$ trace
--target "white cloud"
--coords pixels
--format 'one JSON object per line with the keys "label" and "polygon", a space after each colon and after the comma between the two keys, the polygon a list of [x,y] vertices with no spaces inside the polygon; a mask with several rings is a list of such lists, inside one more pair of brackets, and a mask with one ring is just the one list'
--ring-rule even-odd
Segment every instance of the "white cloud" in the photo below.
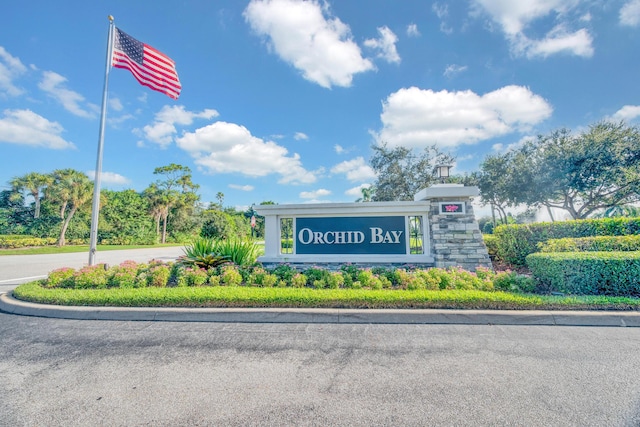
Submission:
{"label": "white cloud", "polygon": [[363,157],[357,157],[357,158],[339,163],[331,169],[331,173],[336,174],[345,174],[347,179],[350,181],[363,181],[375,179],[376,175],[373,169],[365,163]]}
{"label": "white cloud", "polygon": [[234,189],[243,191],[248,192],[253,191],[255,187],[251,185],[245,185],[229,184],[228,187]]}
{"label": "white cloud", "polygon": [[315,0],[307,1],[285,0],[252,0],[243,13],[245,19],[256,33],[267,38],[269,47],[282,59],[302,72],[304,78],[326,88],[334,86],[349,87],[355,74],[372,70],[376,67],[370,61],[362,57],[360,49],[352,39],[349,26],[343,23],[339,18],[331,16],[327,4]]}
{"label": "white cloud", "polygon": [[[127,178],[117,173],[111,172],[107,172],[103,171],[101,174],[101,182],[105,184],[125,185],[130,183],[131,181]],[[91,170],[86,172],[86,174],[91,180],[95,180],[95,170]]]}
{"label": "white cloud", "polygon": [[407,36],[412,37],[419,37],[421,34],[416,24],[412,23],[407,26],[406,32]]}
{"label": "white cloud", "polygon": [[453,28],[448,25],[446,21],[449,15],[448,6],[447,4],[441,4],[436,2],[432,6],[432,10],[441,21],[440,26],[440,31],[446,34],[450,34],[453,32]]}
{"label": "white cloud", "polygon": [[535,136],[527,135],[521,138],[517,142],[505,145],[506,144],[499,143],[493,144],[492,147],[493,151],[505,153],[511,151],[521,148],[527,141],[531,141],[535,140]]}
{"label": "white cloud", "polygon": [[341,154],[347,151],[341,146],[342,145],[336,144],[334,146],[334,150],[337,154]]}
{"label": "white cloud", "polygon": [[640,0],[628,0],[623,6],[620,10],[619,15],[619,20],[621,25],[630,26],[634,27],[640,25]]}
{"label": "white cloud", "polygon": [[328,195],[332,194],[331,191],[324,189],[317,189],[319,190],[301,192],[299,195],[300,198],[307,199],[317,199],[328,196]]}
{"label": "white cloud", "polygon": [[396,45],[398,38],[387,26],[377,28],[380,37],[377,39],[369,39],[365,40],[364,45],[378,51],[377,57],[381,58],[390,63],[401,63],[401,58],[397,52]]}
{"label": "white cloud", "polygon": [[616,121],[621,121],[629,122],[640,116],[640,105],[625,105],[613,115],[610,119]]}
{"label": "white cloud", "polygon": [[345,195],[354,196],[352,197],[361,198],[362,196],[362,189],[371,187],[371,184],[367,183],[366,184],[362,184],[356,187],[349,189],[345,191]]}
{"label": "white cloud", "polygon": [[240,173],[248,176],[259,177],[271,174],[277,174],[281,176],[280,183],[312,183],[316,181],[315,173],[303,168],[298,154],[289,157],[287,149],[271,141],[265,141],[252,135],[244,126],[225,122],[216,122],[176,139],[177,146],[190,153],[196,163],[212,173]]}
{"label": "white cloud", "polygon": [[63,86],[67,79],[61,75],[51,71],[44,71],[42,80],[37,86],[62,105],[64,109],[77,116],[85,118],[92,118],[96,117],[96,112],[100,109],[94,104],[87,103],[86,106],[82,106],[85,102],[85,98],[80,94]]}
{"label": "white cloud", "polygon": [[469,144],[518,131],[527,131],[534,125],[550,117],[553,108],[541,97],[531,92],[528,88],[511,85],[480,96],[470,90],[457,92],[424,90],[415,87],[405,88],[391,94],[383,103],[383,111],[380,117],[384,128],[374,136],[379,143],[386,142],[391,146],[426,147],[435,144],[441,147],[452,147],[462,144]]}
{"label": "white cloud", "polygon": [[10,54],[0,45],[0,91],[11,96],[17,96],[22,94],[25,91],[14,84],[14,80],[21,75],[25,73],[27,69],[18,58],[14,57]]}
{"label": "white cloud", "polygon": [[469,68],[466,66],[462,66],[454,64],[449,64],[446,68],[443,74],[446,77],[451,77],[456,74],[460,73],[467,70]]}
{"label": "white cloud", "polygon": [[[539,56],[546,57],[550,55],[562,52],[584,57],[591,57],[593,53],[593,38],[587,29],[581,28],[573,31],[569,29],[572,25],[588,23],[585,19],[586,14],[579,10],[580,0],[521,0],[515,1],[493,0],[474,0],[473,4],[476,9],[488,13],[493,21],[499,24],[511,46],[512,51],[516,54],[531,57]],[[527,36],[527,31],[531,32],[531,25],[536,21],[551,16],[555,18],[556,25],[547,32],[544,37],[537,39]],[[578,14],[575,18],[572,14]]]}
{"label": "white cloud", "polygon": [[109,98],[109,105],[112,110],[117,111],[121,111],[123,108],[123,106],[119,98],[114,98]]}
{"label": "white cloud", "polygon": [[54,149],[64,149],[75,148],[74,144],[65,140],[60,136],[64,130],[62,126],[56,122],[52,122],[37,114],[29,110],[4,110],[4,117],[0,119],[0,142],[12,143],[22,145],[26,145],[42,147]]}
{"label": "white cloud", "polygon": [[296,132],[294,135],[294,139],[297,140],[307,140],[310,138],[304,133],[300,132]]}
{"label": "white cloud", "polygon": [[546,57],[550,55],[562,52],[571,53],[577,56],[590,57],[593,55],[594,51],[592,44],[593,39],[587,30],[581,29],[572,33],[566,31],[563,26],[558,26],[550,31],[544,39],[535,41],[528,41],[525,49],[527,57],[534,57],[539,56]]}
{"label": "white cloud", "polygon": [[[186,126],[191,125],[195,119],[210,119],[218,116],[219,114],[216,110],[210,109],[206,109],[200,112],[195,112],[187,111],[184,106],[179,105],[170,106],[166,105],[155,115],[154,122],[150,125],[143,126],[143,134],[146,139],[159,145],[164,148],[170,145],[177,133],[176,124]],[[140,133],[138,129],[135,133]]]}

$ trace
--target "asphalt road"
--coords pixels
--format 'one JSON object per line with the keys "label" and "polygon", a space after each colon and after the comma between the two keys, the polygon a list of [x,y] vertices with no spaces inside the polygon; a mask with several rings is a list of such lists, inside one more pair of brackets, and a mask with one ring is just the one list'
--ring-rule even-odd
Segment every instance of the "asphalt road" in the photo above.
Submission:
{"label": "asphalt road", "polygon": [[[6,292],[14,288],[19,284],[43,278],[51,271],[58,268],[67,267],[78,269],[88,264],[89,256],[88,252],[41,255],[12,255],[0,256],[0,292]],[[110,265],[118,264],[127,260],[133,260],[137,262],[147,262],[153,259],[172,260],[183,254],[183,246],[176,247],[136,249],[98,252],[96,256],[96,263],[106,263]]]}
{"label": "asphalt road", "polygon": [[61,320],[0,314],[0,426],[176,426],[315,425],[516,426],[636,426],[640,424],[640,328],[518,326],[397,325],[248,324],[93,321]]}

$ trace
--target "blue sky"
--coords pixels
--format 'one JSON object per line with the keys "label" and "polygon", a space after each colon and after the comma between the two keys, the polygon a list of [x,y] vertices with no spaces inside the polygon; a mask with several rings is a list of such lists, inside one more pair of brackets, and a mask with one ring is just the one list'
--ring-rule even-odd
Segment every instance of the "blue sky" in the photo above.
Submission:
{"label": "blue sky", "polygon": [[457,157],[454,174],[475,171],[486,155],[505,151],[529,137],[563,127],[578,131],[602,119],[622,120],[635,125],[640,119],[640,0],[483,0],[453,1],[373,0],[309,1],[277,0],[111,1],[107,2],[31,0],[4,5],[4,21],[0,29],[0,187],[6,189],[11,178],[35,171],[45,173],[61,168],[72,168],[92,174],[95,169],[108,28],[107,15],[114,15],[116,27],[174,59],[183,89],[178,101],[140,85],[127,70],[111,69],[101,188],[143,190],[156,179],[153,168],[174,163],[190,166],[204,202],[216,201],[216,193],[223,192],[225,206],[243,207],[266,200],[285,203],[353,202],[376,177],[368,165],[373,145],[381,142],[419,149],[434,144]]}

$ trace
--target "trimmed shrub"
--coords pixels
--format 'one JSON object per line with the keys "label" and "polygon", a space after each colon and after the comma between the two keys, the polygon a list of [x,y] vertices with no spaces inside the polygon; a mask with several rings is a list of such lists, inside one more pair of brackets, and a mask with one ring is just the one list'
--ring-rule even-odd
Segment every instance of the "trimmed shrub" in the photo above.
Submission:
{"label": "trimmed shrub", "polygon": [[538,283],[538,290],[542,291],[572,294],[625,296],[640,296],[640,252],[559,252],[555,253],[537,253],[529,255],[526,259],[533,276]]}
{"label": "trimmed shrub", "polygon": [[148,270],[147,274],[148,286],[159,287],[166,287],[170,278],[171,270],[169,266],[164,264],[156,263],[151,263]]}
{"label": "trimmed shrub", "polygon": [[602,251],[606,252],[615,251],[640,251],[640,235],[630,235],[628,236],[600,236],[577,238],[552,239],[538,244],[539,251],[547,253],[552,252],[573,252],[596,251]]}
{"label": "trimmed shrub", "polygon": [[108,271],[105,264],[99,264],[91,266],[87,266],[75,272],[74,277],[73,284],[76,289],[91,288],[106,288],[108,283],[110,273]]}
{"label": "trimmed shrub", "polygon": [[526,256],[537,251],[539,243],[552,239],[569,237],[574,238],[596,236],[619,236],[640,234],[640,218],[606,218],[602,219],[575,220],[547,223],[508,225],[497,226],[493,233],[497,240],[497,257],[501,260],[515,266],[526,266]]}
{"label": "trimmed shrub", "polygon": [[345,282],[344,276],[342,273],[338,272],[333,272],[328,275],[328,276],[326,280],[329,288],[333,289],[337,289],[343,286]]}
{"label": "trimmed shrub", "polygon": [[50,272],[46,281],[45,282],[45,287],[51,288],[58,287],[73,287],[73,279],[75,271],[74,269],[66,267],[57,269]]}
{"label": "trimmed shrub", "polygon": [[488,254],[492,260],[496,258],[498,251],[498,240],[496,236],[492,234],[483,234],[483,239],[485,244],[487,248]]}
{"label": "trimmed shrub", "polygon": [[26,235],[4,235],[0,237],[0,248],[5,249],[13,249],[31,247],[37,247],[50,245],[54,245],[58,239],[54,238],[42,238]]}
{"label": "trimmed shrub", "polygon": [[[138,282],[136,280],[139,268],[136,262],[128,260],[130,261],[125,261],[119,265],[109,269],[108,286],[112,287],[129,288],[140,287]],[[142,286],[146,286],[145,282]]]}
{"label": "trimmed shrub", "polygon": [[228,286],[239,286],[242,282],[242,276],[238,270],[234,265],[226,265],[221,268],[220,277],[220,284]]}

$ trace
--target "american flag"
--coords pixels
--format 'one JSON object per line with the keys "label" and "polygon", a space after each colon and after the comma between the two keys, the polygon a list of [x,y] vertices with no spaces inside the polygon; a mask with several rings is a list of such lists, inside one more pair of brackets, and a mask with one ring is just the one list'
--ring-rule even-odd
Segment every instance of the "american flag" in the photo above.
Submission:
{"label": "american flag", "polygon": [[173,60],[167,56],[150,46],[139,41],[117,28],[115,28],[115,35],[113,47],[112,66],[129,70],[140,84],[165,94],[173,99],[177,99],[181,90],[181,86]]}

